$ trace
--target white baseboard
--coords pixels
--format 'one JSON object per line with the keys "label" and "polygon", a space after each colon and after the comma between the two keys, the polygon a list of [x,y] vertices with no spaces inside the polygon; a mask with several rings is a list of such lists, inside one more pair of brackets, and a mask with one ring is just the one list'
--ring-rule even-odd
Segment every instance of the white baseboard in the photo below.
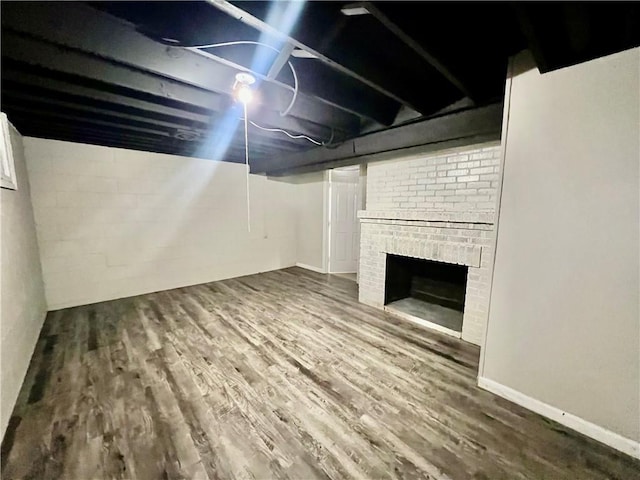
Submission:
{"label": "white baseboard", "polygon": [[519,405],[527,409],[546,417],[582,434],[640,460],[640,441],[629,439],[595,424],[519,392],[511,388],[484,377],[478,377],[478,383],[479,387]]}
{"label": "white baseboard", "polygon": [[301,263],[296,263],[296,266],[302,268],[313,271],[319,273],[325,274],[328,273],[321,268],[320,268],[305,264]]}

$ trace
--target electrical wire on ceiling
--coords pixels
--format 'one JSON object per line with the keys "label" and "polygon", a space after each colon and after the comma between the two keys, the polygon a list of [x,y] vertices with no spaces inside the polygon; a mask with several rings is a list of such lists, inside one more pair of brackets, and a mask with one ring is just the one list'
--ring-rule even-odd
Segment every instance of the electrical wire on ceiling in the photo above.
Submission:
{"label": "electrical wire on ceiling", "polygon": [[308,136],[302,134],[294,135],[282,129],[276,128],[267,128],[259,125],[252,121],[249,121],[250,124],[257,128],[265,131],[274,132],[279,132],[283,133],[289,137],[293,139],[305,139],[319,146],[325,145],[324,143],[316,140]]}
{"label": "electrical wire on ceiling", "polygon": [[[274,51],[280,54],[280,50],[268,44],[262,42],[245,40],[233,41],[199,45],[185,46],[181,48],[193,49],[214,48],[238,45],[259,45]],[[303,139],[319,146],[324,146],[331,143],[334,134],[333,129],[331,138],[328,143],[322,142],[305,135],[296,135],[279,128],[270,128],[264,127],[250,120],[251,125],[262,130],[272,132],[282,133],[293,139]],[[292,109],[296,101],[299,89],[299,83],[296,71],[291,61],[287,61],[293,77],[294,83],[293,87],[288,87],[293,89],[293,95],[289,104],[285,110],[279,113],[282,116],[286,116]],[[164,41],[174,46],[180,46],[176,45],[172,39],[164,39]],[[247,119],[246,110],[246,103],[245,106],[245,120]]]}
{"label": "electrical wire on ceiling", "polygon": [[[191,46],[183,48],[193,49],[214,48],[238,45],[257,45],[262,46],[278,53],[282,51],[268,44],[262,42],[245,40],[241,40],[239,41],[233,41]],[[294,81],[293,92],[293,96],[288,106],[284,111],[280,112],[281,117],[287,115],[291,110],[296,100],[298,92],[298,78],[294,67],[291,61],[286,61],[291,71]]]}

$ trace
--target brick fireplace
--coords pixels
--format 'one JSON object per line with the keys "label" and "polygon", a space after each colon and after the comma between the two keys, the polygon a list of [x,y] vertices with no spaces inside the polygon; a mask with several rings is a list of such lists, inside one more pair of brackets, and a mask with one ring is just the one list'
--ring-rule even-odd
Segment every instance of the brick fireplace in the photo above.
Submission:
{"label": "brick fireplace", "polygon": [[[500,147],[497,142],[405,159],[374,163],[368,165],[366,210],[359,212],[361,227],[361,241],[359,282],[360,286],[359,295],[361,302],[385,309],[385,284],[387,273],[388,256],[406,257],[467,267],[461,330],[458,336],[476,345],[481,343],[487,319],[493,259],[493,240],[494,214],[499,177]],[[438,328],[433,322],[426,321],[426,325]]]}

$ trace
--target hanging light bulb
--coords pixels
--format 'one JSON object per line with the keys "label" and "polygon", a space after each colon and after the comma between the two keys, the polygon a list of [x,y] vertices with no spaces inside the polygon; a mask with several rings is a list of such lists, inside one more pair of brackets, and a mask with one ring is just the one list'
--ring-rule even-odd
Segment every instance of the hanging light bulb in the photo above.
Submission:
{"label": "hanging light bulb", "polygon": [[255,83],[256,80],[255,77],[248,73],[244,72],[241,72],[235,75],[235,83],[233,87],[234,98],[239,101],[245,105],[251,102],[253,98],[253,91],[250,86]]}
{"label": "hanging light bulb", "polygon": [[238,87],[236,94],[237,100],[244,104],[250,103],[253,97],[253,92],[249,86],[243,84]]}
{"label": "hanging light bulb", "polygon": [[253,91],[250,86],[255,83],[256,80],[254,76],[246,72],[238,72],[235,77],[235,82],[232,89],[235,99],[242,103],[244,115],[244,129],[245,151],[246,178],[247,226],[248,232],[251,232],[250,197],[250,193],[249,189],[250,185],[249,177],[250,173],[249,158],[248,119],[248,111],[247,106],[253,97]]}

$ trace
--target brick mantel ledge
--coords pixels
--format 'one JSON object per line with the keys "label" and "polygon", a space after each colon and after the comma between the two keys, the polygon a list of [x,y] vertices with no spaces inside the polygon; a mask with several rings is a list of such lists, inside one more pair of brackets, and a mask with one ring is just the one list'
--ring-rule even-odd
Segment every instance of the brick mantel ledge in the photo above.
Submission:
{"label": "brick mantel ledge", "polygon": [[409,221],[412,222],[436,222],[457,223],[494,225],[494,212],[443,211],[434,211],[411,209],[413,210],[396,210],[390,211],[364,210],[358,211],[358,218],[362,220],[368,219],[373,220]]}

